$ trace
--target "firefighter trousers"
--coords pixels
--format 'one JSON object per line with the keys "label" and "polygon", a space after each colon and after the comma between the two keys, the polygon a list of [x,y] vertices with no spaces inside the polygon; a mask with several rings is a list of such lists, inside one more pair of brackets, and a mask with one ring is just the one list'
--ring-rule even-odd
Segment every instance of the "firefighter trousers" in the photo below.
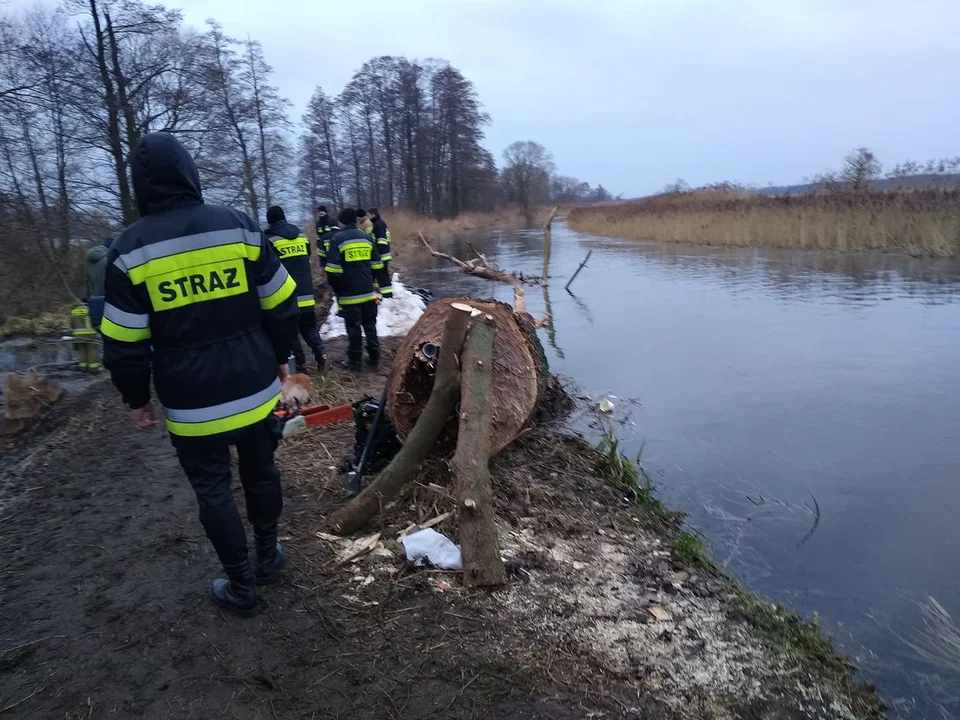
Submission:
{"label": "firefighter trousers", "polygon": [[[311,306],[310,310],[301,310],[299,321],[299,333],[303,340],[313,352],[314,358],[319,366],[324,361],[325,347],[319,332],[315,311]],[[299,338],[293,344],[292,352],[294,357],[296,372],[305,372],[305,356]]]}
{"label": "firefighter trousers", "polygon": [[359,365],[362,361],[363,338],[366,337],[366,347],[371,363],[379,363],[380,355],[380,346],[376,328],[378,309],[377,303],[373,300],[359,304],[343,306],[341,310],[345,324],[348,337],[348,361],[354,365]]}
{"label": "firefighter trousers", "polygon": [[277,524],[283,505],[279,471],[274,462],[274,453],[278,442],[268,419],[234,432],[210,437],[186,437],[170,435],[180,462],[197,496],[201,523],[223,566],[235,566],[247,561],[248,553],[246,533],[232,492],[230,444],[236,446],[240,480],[243,488],[248,519],[254,529],[256,539],[275,543]]}

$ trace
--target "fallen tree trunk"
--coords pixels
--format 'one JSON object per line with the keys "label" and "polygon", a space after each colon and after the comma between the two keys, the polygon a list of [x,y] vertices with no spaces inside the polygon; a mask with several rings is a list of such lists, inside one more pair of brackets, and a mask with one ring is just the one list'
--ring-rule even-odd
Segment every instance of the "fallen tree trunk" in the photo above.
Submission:
{"label": "fallen tree trunk", "polygon": [[459,536],[464,570],[463,581],[466,586],[481,587],[500,586],[506,584],[506,572],[500,553],[493,503],[493,493],[489,471],[491,418],[490,399],[493,382],[493,346],[497,328],[492,316],[483,314],[477,317],[472,325],[463,349],[461,372],[459,431],[456,449],[451,465],[454,477],[455,491],[459,501]]}
{"label": "fallen tree trunk", "polygon": [[[492,362],[493,384],[490,400],[490,410],[492,418],[491,455],[496,455],[514,439],[529,423],[545,389],[548,376],[547,361],[535,330],[507,304],[491,300],[460,299],[440,299],[431,304],[399,346],[390,372],[387,414],[401,438],[409,438],[428,402],[433,384],[434,368],[423,349],[431,345],[443,345],[442,336],[447,316],[454,305],[465,303],[492,317],[496,325]],[[437,452],[452,452],[456,444],[457,424],[451,421],[441,435],[436,446]]]}
{"label": "fallen tree trunk", "polygon": [[434,250],[427,241],[422,232],[418,232],[420,239],[433,256],[447,260],[457,265],[463,273],[503,283],[518,285],[526,284],[531,285],[537,285],[540,279],[505,272],[489,264],[484,254],[476,253],[478,258],[465,261],[446,253]]}
{"label": "fallen tree trunk", "polygon": [[356,498],[331,516],[329,526],[333,532],[342,535],[351,534],[367,523],[416,473],[421,463],[427,456],[452,415],[460,394],[460,354],[473,309],[469,305],[451,304],[445,318],[443,337],[437,362],[436,374],[428,400],[397,455],[372,483]]}

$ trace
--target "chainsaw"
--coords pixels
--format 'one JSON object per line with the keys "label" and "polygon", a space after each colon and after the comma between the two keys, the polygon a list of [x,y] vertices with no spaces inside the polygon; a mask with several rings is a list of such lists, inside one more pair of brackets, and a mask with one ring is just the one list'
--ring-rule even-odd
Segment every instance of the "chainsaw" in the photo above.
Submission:
{"label": "chainsaw", "polygon": [[311,428],[333,424],[346,420],[353,419],[353,405],[343,405],[332,408],[324,403],[317,405],[288,407],[282,406],[273,411],[273,415],[280,422],[282,429],[281,438],[287,438],[297,435]]}

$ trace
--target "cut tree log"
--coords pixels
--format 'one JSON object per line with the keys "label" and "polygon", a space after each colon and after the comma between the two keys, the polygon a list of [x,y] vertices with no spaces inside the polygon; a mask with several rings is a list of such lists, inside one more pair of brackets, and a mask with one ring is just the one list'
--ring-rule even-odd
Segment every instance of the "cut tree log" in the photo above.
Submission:
{"label": "cut tree log", "polygon": [[435,378],[427,401],[400,450],[390,463],[366,489],[346,506],[333,514],[329,520],[330,530],[339,535],[351,534],[362,527],[413,478],[422,462],[434,447],[438,437],[449,422],[460,395],[460,355],[473,310],[470,305],[451,303],[445,315],[445,322]]}
{"label": "cut tree log", "polygon": [[[424,344],[441,345],[446,319],[454,304],[468,304],[492,317],[497,327],[493,352],[491,404],[492,423],[491,440],[491,455],[497,455],[528,425],[545,389],[549,373],[547,361],[534,327],[514,312],[510,305],[492,300],[460,299],[439,299],[430,305],[399,346],[390,372],[387,414],[401,438],[409,438],[420,415],[424,412],[434,384],[432,364],[421,359]],[[441,435],[436,447],[437,452],[453,452],[456,443],[457,423],[451,422]]]}
{"label": "cut tree log", "polygon": [[418,231],[418,235],[425,247],[436,257],[445,259],[459,266],[463,273],[504,283],[518,285],[524,284],[535,285],[539,282],[538,278],[510,273],[504,271],[491,265],[484,255],[475,251],[477,258],[464,261],[449,254],[434,250],[427,241],[422,232]]}
{"label": "cut tree log", "polygon": [[473,322],[464,345],[462,359],[459,428],[458,441],[451,465],[454,477],[455,491],[458,498],[459,537],[462,555],[464,585],[472,587],[490,587],[506,585],[506,572],[500,553],[489,468],[491,419],[490,400],[493,381],[493,347],[497,327],[491,315],[483,314]]}

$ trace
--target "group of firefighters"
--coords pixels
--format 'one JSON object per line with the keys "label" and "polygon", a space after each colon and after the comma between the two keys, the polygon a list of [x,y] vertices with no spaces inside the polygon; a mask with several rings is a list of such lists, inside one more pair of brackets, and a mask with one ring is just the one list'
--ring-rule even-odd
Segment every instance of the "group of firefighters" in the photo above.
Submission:
{"label": "group of firefighters", "polygon": [[[365,336],[369,363],[375,367],[379,365],[380,355],[376,324],[379,302],[393,295],[389,264],[392,259],[389,228],[377,209],[345,208],[334,221],[324,205],[318,205],[316,218],[317,256],[339,304],[338,315],[343,318],[348,338],[347,358],[340,364],[354,371],[361,370],[363,337]],[[287,221],[283,207],[273,206],[267,210],[265,234],[277,251],[282,264],[296,283],[296,297],[299,310],[299,334],[313,353],[318,373],[324,371],[328,359],[317,322],[313,275],[311,269],[311,241],[297,226]],[[113,237],[87,251],[88,298],[86,305],[73,309],[73,335],[78,341],[79,367],[85,370],[100,370],[98,355],[94,340],[103,318],[107,257]],[[292,348],[295,372],[307,373],[305,356],[300,341],[295,341]]]}
{"label": "group of firefighters", "polygon": [[[198,172],[192,157],[172,134],[161,132],[143,136],[129,159],[140,218],[97,253],[105,263],[102,314],[103,362],[140,430],[156,426],[158,414],[150,398],[153,388],[162,407],[165,423],[181,465],[197,495],[201,522],[223,566],[226,577],[213,580],[208,591],[218,606],[245,616],[257,613],[257,585],[274,582],[287,562],[278,539],[278,523],[283,503],[279,471],[273,461],[279,435],[275,413],[292,351],[299,370],[305,365],[298,335],[308,342],[321,369],[327,360],[316,325],[309,239],[286,219],[280,206],[269,208],[266,231],[242,211],[203,203]],[[378,299],[391,297],[389,230],[377,210],[342,209],[334,222],[322,205],[317,213],[318,253],[328,281],[336,294],[349,338],[346,366],[361,368],[363,334],[370,363],[376,365],[380,358],[376,326]],[[247,536],[231,490],[231,445],[236,447],[239,474],[254,535],[254,558],[248,559]],[[130,483],[145,475],[131,467]]]}
{"label": "group of firefighters", "polygon": [[[362,344],[364,335],[370,365],[377,366],[380,360],[379,343],[376,326],[378,304],[382,298],[393,297],[389,264],[392,257],[390,250],[390,231],[377,209],[369,210],[346,208],[341,211],[334,223],[324,204],[317,208],[316,226],[318,255],[329,284],[336,295],[340,314],[344,321],[348,337],[347,359],[342,364],[352,370],[361,370]],[[310,264],[310,240],[298,227],[288,222],[281,207],[275,206],[268,209],[266,234],[277,250],[281,261],[297,284],[297,302],[300,312],[299,330],[304,342],[313,350],[318,370],[323,371],[327,357],[316,323],[314,288]],[[293,348],[296,372],[306,372],[304,355],[298,341]]]}

